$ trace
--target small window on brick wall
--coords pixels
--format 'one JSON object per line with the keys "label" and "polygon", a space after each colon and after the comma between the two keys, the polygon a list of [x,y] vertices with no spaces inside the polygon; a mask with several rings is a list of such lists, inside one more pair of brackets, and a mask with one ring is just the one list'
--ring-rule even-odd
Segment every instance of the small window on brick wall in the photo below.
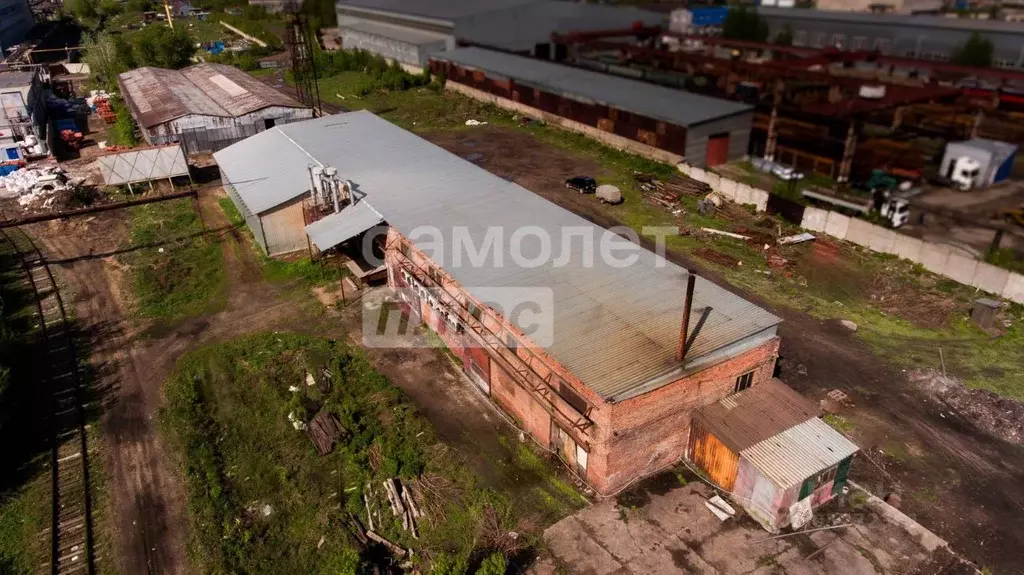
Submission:
{"label": "small window on brick wall", "polygon": [[401,253],[407,258],[411,259],[411,248],[409,244],[404,242],[401,245]]}
{"label": "small window on brick wall", "polygon": [[737,378],[735,383],[734,392],[739,392],[749,388],[752,384],[753,376],[753,371],[741,375]]}
{"label": "small window on brick wall", "polygon": [[467,307],[469,312],[471,316],[478,320],[480,320],[482,316],[482,309],[478,306],[472,302],[467,302]]}
{"label": "small window on brick wall", "polygon": [[518,343],[516,339],[512,334],[509,333],[505,335],[506,347],[510,350],[514,352],[518,349]]}

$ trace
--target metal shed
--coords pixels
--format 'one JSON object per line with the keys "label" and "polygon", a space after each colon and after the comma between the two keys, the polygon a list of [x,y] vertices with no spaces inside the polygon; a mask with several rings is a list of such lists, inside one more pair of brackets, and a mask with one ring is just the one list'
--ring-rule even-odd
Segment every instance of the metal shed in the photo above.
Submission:
{"label": "metal shed", "polygon": [[776,531],[791,524],[793,511],[803,507],[808,513],[840,492],[845,484],[853,454],[859,450],[856,446],[818,417],[818,407],[778,380],[773,379],[718,401],[698,411],[691,424],[688,457],[705,471],[716,484],[733,494],[750,515],[769,531]]}
{"label": "metal shed", "polygon": [[745,104],[542,60],[474,47],[468,47],[433,55],[435,72],[445,71],[449,82],[454,82],[656,148],[677,154],[693,165],[714,166],[746,155],[753,119],[753,107]]}
{"label": "metal shed", "polygon": [[959,142],[951,142],[947,144],[940,167],[940,174],[947,174],[951,166],[957,158],[966,157],[976,160],[980,165],[979,173],[975,179],[974,187],[984,187],[1008,179],[1011,174],[1018,147],[1013,144],[991,140],[977,138]]}
{"label": "metal shed", "polygon": [[121,74],[118,79],[126,103],[146,142],[150,144],[183,143],[190,154],[215,151],[276,125],[311,118],[314,113],[311,109],[235,67],[219,64],[203,63],[179,70],[144,67]]}

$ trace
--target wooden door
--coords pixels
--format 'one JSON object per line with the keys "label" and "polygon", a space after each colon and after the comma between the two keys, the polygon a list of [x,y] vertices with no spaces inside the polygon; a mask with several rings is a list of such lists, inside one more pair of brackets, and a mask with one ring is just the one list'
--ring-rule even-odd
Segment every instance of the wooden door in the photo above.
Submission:
{"label": "wooden door", "polygon": [[728,162],[729,140],[729,133],[711,135],[708,140],[706,155],[706,164],[708,168]]}

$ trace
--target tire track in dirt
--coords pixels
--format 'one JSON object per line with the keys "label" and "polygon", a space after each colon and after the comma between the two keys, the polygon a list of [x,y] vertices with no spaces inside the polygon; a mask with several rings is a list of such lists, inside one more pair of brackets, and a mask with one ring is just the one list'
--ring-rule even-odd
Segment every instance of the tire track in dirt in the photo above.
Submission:
{"label": "tire track in dirt", "polygon": [[296,298],[282,299],[279,288],[265,283],[247,237],[232,227],[215,200],[223,194],[214,186],[208,186],[200,193],[200,207],[212,240],[222,244],[228,290],[226,308],[212,316],[187,319],[158,337],[142,338],[143,325],[129,316],[130,305],[120,291],[125,282],[125,271],[113,255],[95,256],[91,254],[114,254],[127,237],[126,212],[116,212],[93,218],[51,223],[32,230],[58,263],[64,283],[70,288],[80,329],[94,342],[90,361],[98,379],[93,385],[102,390],[100,426],[106,448],[105,460],[110,509],[106,512],[113,537],[113,554],[122,574],[191,574],[186,552],[188,526],[186,498],[181,472],[160,435],[157,417],[163,402],[161,386],[182,354],[194,347],[244,334],[278,328],[308,331],[318,327]]}

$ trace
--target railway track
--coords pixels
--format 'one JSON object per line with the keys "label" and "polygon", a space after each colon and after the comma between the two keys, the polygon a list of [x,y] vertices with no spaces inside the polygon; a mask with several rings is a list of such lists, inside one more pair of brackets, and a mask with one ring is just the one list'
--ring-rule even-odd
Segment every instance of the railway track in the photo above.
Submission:
{"label": "railway track", "polygon": [[0,229],[0,236],[13,247],[21,261],[26,277],[22,280],[35,297],[43,354],[39,359],[43,367],[44,386],[51,401],[48,411],[51,434],[52,517],[51,526],[44,535],[50,538],[50,560],[40,566],[40,573],[55,575],[94,575],[94,566],[87,444],[83,390],[71,326],[54,276],[41,251],[32,239],[19,228]]}

